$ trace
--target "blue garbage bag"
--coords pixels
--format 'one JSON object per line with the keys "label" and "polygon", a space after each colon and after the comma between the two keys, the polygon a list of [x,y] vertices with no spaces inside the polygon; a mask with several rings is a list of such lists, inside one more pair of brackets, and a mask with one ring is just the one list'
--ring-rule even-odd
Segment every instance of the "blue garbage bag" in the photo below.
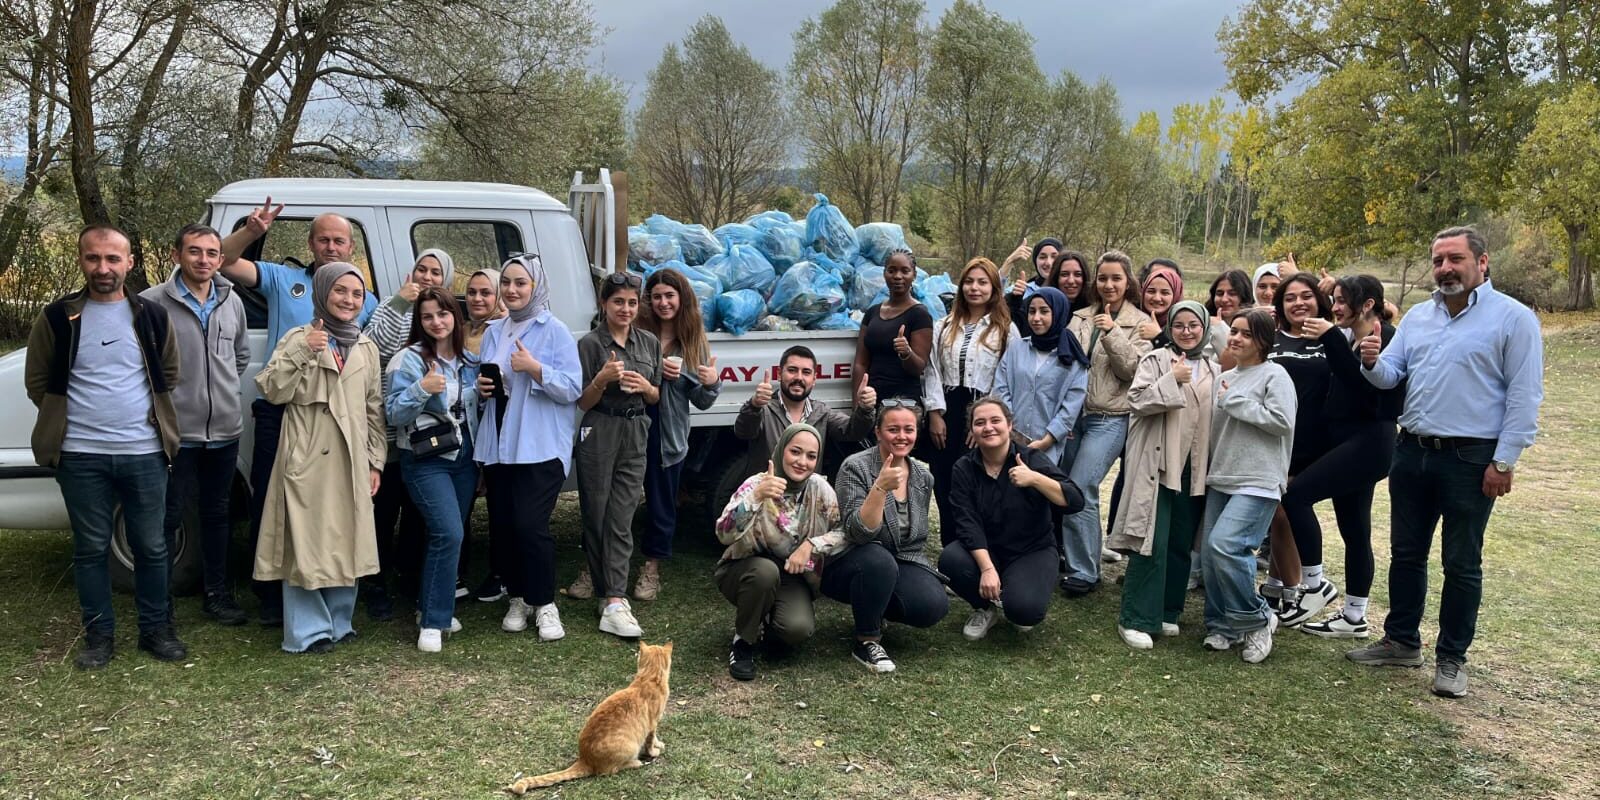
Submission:
{"label": "blue garbage bag", "polygon": [[721,329],[736,335],[741,335],[750,330],[766,314],[766,303],[761,293],[751,289],[740,289],[719,294],[714,304]]}
{"label": "blue garbage bag", "polygon": [[804,224],[798,223],[786,224],[772,224],[757,228],[761,236],[755,245],[775,270],[782,272],[803,259]]}
{"label": "blue garbage bag", "polygon": [[744,224],[763,229],[771,225],[782,224],[786,225],[795,222],[791,215],[780,210],[769,210],[752,216],[745,220]]}
{"label": "blue garbage bag", "polygon": [[689,283],[695,294],[702,317],[703,328],[707,331],[714,331],[717,327],[719,317],[717,312],[718,308],[716,301],[719,294],[711,284],[702,281],[690,279]]}
{"label": "blue garbage bag", "polygon": [[716,276],[721,282],[724,292],[742,289],[754,289],[765,295],[770,291],[777,278],[775,270],[758,249],[747,245],[733,245],[723,254],[714,257],[703,266],[704,270]]}
{"label": "blue garbage bag", "polygon": [[903,230],[899,224],[883,222],[875,222],[861,225],[855,228],[855,232],[861,254],[875,263],[882,264],[886,261],[890,253],[897,249],[909,249]]}
{"label": "blue garbage bag", "polygon": [[799,332],[802,328],[798,322],[775,314],[770,314],[763,317],[751,330],[760,331]]}
{"label": "blue garbage bag", "polygon": [[824,194],[816,193],[816,203],[806,216],[805,243],[837,261],[847,261],[855,255],[859,248],[854,229],[839,209],[831,204]]}
{"label": "blue garbage bag", "polygon": [[650,234],[677,236],[683,224],[661,214],[653,214],[644,220],[643,227]]}
{"label": "blue garbage bag", "polygon": [[883,267],[868,265],[856,271],[849,295],[849,308],[863,310],[878,302],[887,297],[887,289],[883,274]]}
{"label": "blue garbage bag", "polygon": [[945,295],[953,296],[958,292],[958,288],[948,276],[942,273],[929,276],[918,282],[924,295],[931,298],[941,297]]}
{"label": "blue garbage bag", "polygon": [[817,264],[809,261],[803,261],[796,264],[779,278],[770,297],[769,305],[773,312],[803,324],[809,324],[824,318],[841,309],[845,301],[845,292],[842,281],[836,274]]}
{"label": "blue garbage bag", "polygon": [[860,324],[847,313],[840,311],[823,318],[808,326],[808,330],[859,330]]}
{"label": "blue garbage bag", "polygon": [[702,265],[711,258],[724,252],[724,246],[704,225],[698,224],[680,225],[675,237],[681,250],[684,261],[690,265]]}
{"label": "blue garbage bag", "polygon": [[751,225],[742,223],[728,223],[717,228],[712,233],[723,244],[724,248],[737,244],[756,246],[762,236],[762,231]]}
{"label": "blue garbage bag", "polygon": [[[689,266],[680,261],[673,260],[657,265],[643,265],[641,270],[644,278],[648,279],[650,275],[663,269],[673,269],[681,274],[692,283],[697,282],[704,283],[713,290],[712,295],[721,294],[722,286],[720,278],[702,268]],[[642,297],[641,302],[645,302]]]}
{"label": "blue garbage bag", "polygon": [[629,227],[629,242],[628,263],[630,267],[642,264],[657,264],[673,260],[681,260],[682,256],[681,249],[673,235],[651,233],[642,224]]}

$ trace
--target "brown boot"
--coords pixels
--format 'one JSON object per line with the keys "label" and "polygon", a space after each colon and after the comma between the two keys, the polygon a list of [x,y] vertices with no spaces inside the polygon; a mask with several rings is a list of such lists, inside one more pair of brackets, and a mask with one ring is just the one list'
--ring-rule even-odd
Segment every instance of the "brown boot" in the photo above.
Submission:
{"label": "brown boot", "polygon": [[653,601],[657,596],[660,590],[660,577],[657,562],[647,560],[640,572],[633,591],[633,598],[642,601]]}
{"label": "brown boot", "polygon": [[589,571],[585,568],[580,573],[573,583],[567,588],[567,596],[578,599],[591,599],[594,595],[594,587]]}

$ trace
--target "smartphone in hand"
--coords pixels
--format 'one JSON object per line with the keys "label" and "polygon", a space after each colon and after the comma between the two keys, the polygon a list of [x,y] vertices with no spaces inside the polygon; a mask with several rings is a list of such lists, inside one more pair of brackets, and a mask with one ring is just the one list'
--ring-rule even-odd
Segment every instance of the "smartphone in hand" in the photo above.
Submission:
{"label": "smartphone in hand", "polygon": [[491,397],[504,401],[507,397],[503,375],[499,364],[492,362],[485,362],[480,367],[480,374],[493,382]]}

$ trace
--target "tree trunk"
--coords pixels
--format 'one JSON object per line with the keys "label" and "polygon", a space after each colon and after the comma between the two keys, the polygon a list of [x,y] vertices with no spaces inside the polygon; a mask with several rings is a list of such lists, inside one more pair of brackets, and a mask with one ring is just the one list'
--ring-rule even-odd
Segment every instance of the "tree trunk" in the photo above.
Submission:
{"label": "tree trunk", "polygon": [[175,9],[171,28],[163,47],[145,79],[138,102],[124,132],[122,160],[117,176],[118,219],[131,244],[132,267],[128,276],[129,291],[136,292],[148,288],[149,280],[145,258],[142,199],[140,195],[140,184],[144,144],[152,113],[164,84],[165,75],[184,36],[192,11],[192,4],[185,2]]}
{"label": "tree trunk", "polygon": [[1568,238],[1568,296],[1566,310],[1587,310],[1595,307],[1592,273],[1589,268],[1588,255],[1585,249],[1587,224],[1564,225]]}
{"label": "tree trunk", "polygon": [[95,18],[98,6],[96,0],[81,0],[69,10],[66,55],[66,73],[69,105],[70,165],[79,210],[85,224],[109,224],[112,220],[98,180],[99,154],[96,144],[96,131],[90,58],[95,44],[93,38]]}

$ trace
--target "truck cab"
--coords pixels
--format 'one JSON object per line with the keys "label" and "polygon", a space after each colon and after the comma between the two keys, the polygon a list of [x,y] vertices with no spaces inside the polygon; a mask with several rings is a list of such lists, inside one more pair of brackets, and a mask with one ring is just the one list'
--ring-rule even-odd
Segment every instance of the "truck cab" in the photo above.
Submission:
{"label": "truck cab", "polygon": [[[208,200],[204,220],[225,235],[243,225],[246,217],[269,197],[286,207],[268,232],[243,255],[252,261],[306,260],[310,220],[322,213],[338,213],[350,220],[354,233],[353,260],[381,301],[399,287],[421,250],[437,247],[451,253],[456,266],[454,290],[459,296],[474,269],[498,266],[513,253],[538,253],[548,274],[551,310],[579,338],[597,321],[596,280],[625,266],[618,258],[620,226],[610,174],[604,169],[593,183],[576,174],[565,203],[538,189],[493,183],[352,179],[268,178],[229,183]],[[717,510],[739,480],[745,446],[731,435],[733,419],[758,382],[775,371],[780,353],[791,344],[807,344],[818,356],[820,374],[815,396],[837,407],[847,408],[856,334],[849,330],[708,335],[725,387],[718,402],[710,409],[694,412],[688,471],[710,489],[708,506]],[[0,357],[0,451],[0,528],[55,530],[70,528],[66,510],[51,470],[35,464],[29,441],[36,413],[24,390],[25,348]],[[250,327],[251,362],[242,380],[243,408],[255,398],[254,376],[267,359],[265,300],[249,287],[238,286]],[[235,478],[235,514],[245,513],[254,423],[247,412]],[[199,553],[180,529],[173,582],[181,591],[199,578]],[[121,533],[113,541],[113,576],[119,585],[131,586],[132,556]],[[151,280],[165,280],[173,267],[166,265]]]}

